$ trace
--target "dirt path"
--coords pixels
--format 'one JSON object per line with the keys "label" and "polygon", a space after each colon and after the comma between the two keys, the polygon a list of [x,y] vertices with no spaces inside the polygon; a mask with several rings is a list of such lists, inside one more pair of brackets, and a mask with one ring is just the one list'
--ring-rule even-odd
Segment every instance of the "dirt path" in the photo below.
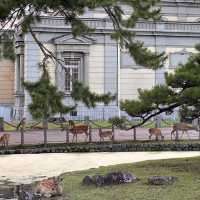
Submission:
{"label": "dirt path", "polygon": [[[33,131],[29,132],[25,132],[25,144],[38,144],[43,143],[43,132],[41,131]],[[66,137],[65,132],[62,132],[58,130],[49,130],[48,133],[48,143],[63,143],[66,141]],[[133,130],[127,131],[120,130],[116,130],[115,133],[115,140],[119,141],[128,140],[133,140]],[[148,129],[142,128],[138,128],[137,131],[137,140],[148,140],[149,138]],[[18,132],[10,132],[10,145],[15,145],[20,144],[20,133]],[[189,137],[188,135],[184,135],[182,139],[198,139],[199,137],[199,133],[194,131],[188,131]],[[171,128],[162,128],[162,132],[164,136],[165,139],[170,139],[171,135],[170,137]],[[99,138],[97,130],[93,130],[92,133],[92,141],[99,141]],[[85,141],[85,135],[79,135],[78,137],[78,141]],[[72,136],[70,133],[70,141],[72,141]],[[0,135],[2,134],[4,133],[0,133]],[[154,139],[153,136],[152,139]]]}
{"label": "dirt path", "polygon": [[200,156],[200,152],[124,152],[120,153],[97,153],[67,154],[36,154],[14,155],[10,155],[0,156],[0,184],[5,184],[5,182],[24,183],[28,183],[48,177],[56,176],[66,172],[81,170],[84,170],[92,168],[96,168],[102,166],[115,165],[117,164],[138,162],[148,160],[152,160],[174,158],[191,157],[196,156]]}

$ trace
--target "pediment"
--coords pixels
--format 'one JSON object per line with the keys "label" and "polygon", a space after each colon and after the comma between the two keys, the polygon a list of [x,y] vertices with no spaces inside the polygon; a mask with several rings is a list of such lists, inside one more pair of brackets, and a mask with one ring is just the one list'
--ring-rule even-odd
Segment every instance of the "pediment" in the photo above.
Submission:
{"label": "pediment", "polygon": [[95,43],[95,40],[94,39],[87,36],[81,36],[75,37],[71,34],[66,35],[66,34],[59,37],[55,38],[52,39],[52,40],[54,44],[79,44],[79,45],[81,44],[90,45]]}

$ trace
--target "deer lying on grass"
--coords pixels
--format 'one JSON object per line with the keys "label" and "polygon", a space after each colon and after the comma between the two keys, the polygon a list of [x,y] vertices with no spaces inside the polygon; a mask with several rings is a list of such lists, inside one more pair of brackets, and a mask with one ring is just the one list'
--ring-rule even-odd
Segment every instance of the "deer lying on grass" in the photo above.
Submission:
{"label": "deer lying on grass", "polygon": [[69,132],[73,134],[73,138],[72,141],[73,143],[76,136],[76,143],[77,141],[77,135],[80,134],[85,134],[86,136],[86,140],[85,138],[86,142],[89,135],[89,126],[84,124],[75,125],[75,123],[73,121],[69,120],[69,126],[70,124]]}
{"label": "deer lying on grass", "polygon": [[99,127],[99,132],[100,142],[105,140],[104,139],[104,138],[109,137],[111,141],[112,139],[113,141],[113,132],[111,131],[106,130],[108,131],[102,131],[101,127],[100,129]]}
{"label": "deer lying on grass", "polygon": [[194,130],[198,131],[198,127],[197,126],[193,126],[189,124],[182,122],[181,123],[177,123],[173,125],[173,128],[171,132],[171,141],[172,139],[173,134],[175,137],[175,132],[180,130],[181,132],[182,130],[182,134],[181,138],[185,132],[188,136],[189,138],[188,132],[186,131],[190,130]]}
{"label": "deer lying on grass", "polygon": [[0,142],[2,145],[2,147],[7,147],[9,143],[9,141],[10,135],[8,134],[3,134],[0,138]]}
{"label": "deer lying on grass", "polygon": [[161,129],[157,128],[150,128],[149,131],[149,135],[150,133],[149,138],[151,140],[152,135],[155,135],[156,139],[157,141],[160,136],[161,140],[164,140],[164,137],[161,132]]}

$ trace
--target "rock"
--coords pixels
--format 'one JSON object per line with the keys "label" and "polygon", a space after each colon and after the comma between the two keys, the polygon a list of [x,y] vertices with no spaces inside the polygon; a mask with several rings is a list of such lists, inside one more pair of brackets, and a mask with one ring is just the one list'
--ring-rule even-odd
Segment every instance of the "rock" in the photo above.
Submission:
{"label": "rock", "polygon": [[123,173],[123,182],[126,183],[132,183],[137,181],[138,180],[139,180],[136,176],[129,172],[125,172],[127,173]]}
{"label": "rock", "polygon": [[113,172],[109,173],[104,177],[105,181],[105,185],[110,185],[119,184],[123,183],[123,173],[121,172]]}
{"label": "rock", "polygon": [[166,185],[173,184],[177,179],[177,177],[169,176],[153,176],[148,178],[148,183],[151,185]]}
{"label": "rock", "polygon": [[82,182],[84,186],[85,185],[88,186],[92,185],[96,185],[97,187],[109,185],[113,185],[127,183],[132,183],[138,180],[137,177],[132,174],[128,172],[112,172],[110,173],[109,173],[104,176],[97,175],[93,176],[85,176]]}
{"label": "rock", "polygon": [[104,180],[105,180],[103,176],[99,175],[95,175],[94,177],[93,175],[93,180],[94,184],[98,187],[104,186],[105,185]]}
{"label": "rock", "polygon": [[85,176],[82,183],[84,184],[82,185],[89,186],[94,184],[93,177],[91,176]]}
{"label": "rock", "polygon": [[13,199],[15,196],[15,188],[12,186],[8,186],[0,185],[0,199]]}

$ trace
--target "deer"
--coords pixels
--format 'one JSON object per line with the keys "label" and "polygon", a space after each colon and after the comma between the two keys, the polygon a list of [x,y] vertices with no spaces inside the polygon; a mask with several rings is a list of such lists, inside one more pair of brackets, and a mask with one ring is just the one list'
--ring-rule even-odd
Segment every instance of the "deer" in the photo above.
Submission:
{"label": "deer", "polygon": [[176,136],[175,135],[175,132],[180,130],[181,132],[182,130],[182,135],[181,138],[185,132],[188,136],[189,137],[188,133],[186,132],[189,130],[194,130],[198,131],[198,127],[197,126],[193,126],[183,122],[180,123],[177,123],[173,125],[171,133],[171,141],[172,139],[172,135]]}
{"label": "deer", "polygon": [[99,132],[100,142],[105,140],[104,139],[104,138],[109,137],[112,142],[113,140],[113,132],[108,130],[106,131],[102,131],[101,127],[100,129],[99,127]]}
{"label": "deer", "polygon": [[69,132],[73,134],[73,137],[72,141],[73,143],[76,136],[76,144],[77,142],[77,135],[80,134],[85,134],[86,136],[86,140],[85,138],[86,142],[89,135],[89,126],[85,124],[74,125],[76,124],[71,120],[69,120],[69,124],[71,127],[70,129],[69,127]]}
{"label": "deer", "polygon": [[2,147],[7,147],[9,143],[10,134],[3,134],[0,138],[0,142],[2,145]]}
{"label": "deer", "polygon": [[149,131],[149,135],[150,133],[149,137],[150,141],[153,134],[154,136],[155,134],[156,140],[158,140],[158,136],[159,138],[160,136],[161,140],[164,140],[164,136],[162,135],[161,130],[160,128],[150,128]]}

